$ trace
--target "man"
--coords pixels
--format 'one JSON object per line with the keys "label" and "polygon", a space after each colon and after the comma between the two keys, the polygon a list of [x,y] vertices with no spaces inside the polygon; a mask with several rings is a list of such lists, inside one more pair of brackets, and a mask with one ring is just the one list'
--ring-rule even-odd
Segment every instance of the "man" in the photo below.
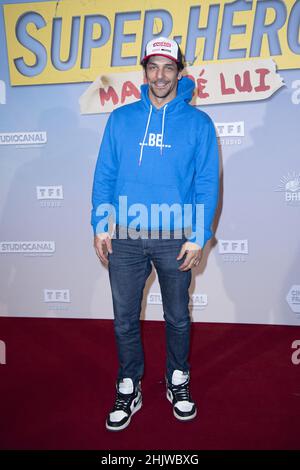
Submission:
{"label": "man", "polygon": [[[133,414],[141,408],[142,402],[140,381],[143,375],[144,361],[140,333],[140,312],[144,286],[154,264],[157,272],[161,290],[166,330],[167,356],[166,371],[167,398],[172,404],[175,417],[183,421],[193,419],[198,412],[189,392],[190,368],[188,361],[190,333],[189,298],[188,290],[191,282],[191,269],[199,264],[204,244],[212,237],[211,228],[217,202],[219,173],[217,142],[213,123],[205,113],[188,104],[193,94],[194,82],[181,74],[184,67],[181,51],[177,43],[170,39],[161,37],[148,42],[142,62],[147,83],[141,87],[141,100],[117,109],[110,115],[103,138],[94,176],[92,222],[95,234],[94,243],[96,253],[104,265],[108,265],[114,308],[114,324],[118,350],[119,368],[116,387],[117,393],[115,404],[106,421],[107,429],[117,431],[127,427]],[[114,237],[109,232],[108,213],[113,216],[115,227]]]}

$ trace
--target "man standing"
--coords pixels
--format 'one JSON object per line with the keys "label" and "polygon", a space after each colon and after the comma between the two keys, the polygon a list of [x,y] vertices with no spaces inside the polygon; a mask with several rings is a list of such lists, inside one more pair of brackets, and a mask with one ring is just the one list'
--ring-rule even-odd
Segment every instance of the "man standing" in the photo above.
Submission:
{"label": "man standing", "polygon": [[[94,175],[92,221],[95,235],[94,242],[96,253],[104,265],[108,265],[113,300],[115,333],[117,342],[119,366],[116,388],[117,394],[114,406],[106,421],[106,429],[118,431],[127,427],[133,414],[141,408],[142,402],[140,381],[143,375],[144,361],[140,332],[140,312],[144,286],[154,264],[157,272],[161,290],[166,331],[167,356],[166,361],[166,375],[167,399],[173,404],[173,413],[177,419],[186,421],[195,418],[197,411],[189,391],[190,367],[188,360],[190,336],[189,295],[188,291],[191,280],[191,269],[199,264],[203,247],[212,234],[211,227],[217,203],[219,174],[217,141],[214,126],[208,115],[190,105],[195,83],[187,77],[182,77],[183,61],[180,48],[174,40],[162,37],[148,42],[142,62],[147,83],[141,87],[141,100],[118,108],[110,115],[104,134]],[[110,234],[106,216],[109,211],[113,214],[115,225],[114,237]]]}

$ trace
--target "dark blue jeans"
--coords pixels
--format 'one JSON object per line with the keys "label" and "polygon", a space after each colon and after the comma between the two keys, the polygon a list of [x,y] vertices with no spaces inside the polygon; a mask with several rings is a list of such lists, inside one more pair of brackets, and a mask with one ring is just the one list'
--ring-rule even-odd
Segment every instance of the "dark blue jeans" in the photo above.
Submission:
{"label": "dark blue jeans", "polygon": [[182,245],[187,240],[183,237],[179,239],[130,239],[112,239],[112,247],[113,253],[109,255],[109,275],[112,293],[114,313],[114,326],[118,352],[119,364],[118,379],[131,378],[135,384],[142,378],[144,370],[144,357],[140,331],[140,316],[143,293],[145,283],[152,270],[152,262],[157,272],[161,290],[164,316],[166,328],[166,342],[167,350],[166,373],[168,381],[171,381],[173,370],[189,371],[188,357],[189,353],[190,333],[189,294],[188,290],[191,282],[191,271],[180,271],[178,268],[184,259],[176,260]]}

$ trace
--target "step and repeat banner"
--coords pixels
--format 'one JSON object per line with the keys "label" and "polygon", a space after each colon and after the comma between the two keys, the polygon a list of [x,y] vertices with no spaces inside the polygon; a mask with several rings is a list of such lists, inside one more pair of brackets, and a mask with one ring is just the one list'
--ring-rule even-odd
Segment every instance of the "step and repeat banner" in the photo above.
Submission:
{"label": "step and repeat banner", "polygon": [[[15,1],[0,1],[0,276],[0,316],[92,318],[112,318],[112,304],[107,269],[101,265],[94,252],[90,216],[93,173],[104,129],[110,112],[117,107],[139,99],[143,75],[139,64],[146,42],[154,37],[164,36],[174,38],[180,43],[186,59],[186,72],[195,82],[193,104],[208,113],[213,120],[218,134],[221,164],[219,205],[215,221],[215,238],[206,245],[201,265],[194,274],[190,292],[193,321],[300,325],[300,46],[300,0],[294,0],[178,0],[172,3],[165,0],[115,0],[109,3],[103,0]],[[161,296],[157,276],[153,271],[146,285],[142,317],[148,319],[162,319]]]}

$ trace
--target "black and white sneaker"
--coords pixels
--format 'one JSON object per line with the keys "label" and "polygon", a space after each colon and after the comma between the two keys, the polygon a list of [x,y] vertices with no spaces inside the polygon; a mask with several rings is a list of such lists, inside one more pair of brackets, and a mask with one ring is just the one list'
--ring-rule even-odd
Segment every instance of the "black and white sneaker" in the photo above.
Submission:
{"label": "black and white sneaker", "polygon": [[140,383],[134,388],[132,379],[128,378],[125,378],[117,382],[116,386],[117,392],[115,404],[106,421],[106,429],[113,431],[117,431],[125,429],[130,423],[132,415],[140,409],[142,405],[142,399]]}
{"label": "black and white sneaker", "polygon": [[173,405],[173,412],[175,417],[180,420],[185,421],[190,420],[196,417],[197,413],[196,405],[192,400],[190,395],[189,386],[189,373],[178,370],[174,370],[172,377],[172,381],[171,385],[167,380],[167,398]]}

